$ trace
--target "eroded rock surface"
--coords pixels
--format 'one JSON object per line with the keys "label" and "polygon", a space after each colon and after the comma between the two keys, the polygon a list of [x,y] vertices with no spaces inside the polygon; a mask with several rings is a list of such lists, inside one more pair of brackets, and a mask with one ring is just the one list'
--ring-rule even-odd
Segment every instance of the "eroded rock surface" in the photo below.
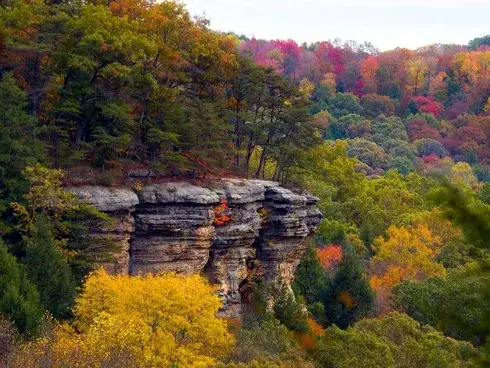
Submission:
{"label": "eroded rock surface", "polygon": [[219,294],[225,303],[221,315],[237,317],[241,312],[241,297],[240,288],[250,275],[250,264],[260,262],[264,278],[269,281],[279,280],[290,284],[296,267],[305,251],[307,238],[318,226],[322,217],[320,211],[315,206],[319,200],[311,195],[294,193],[273,181],[224,179],[207,186],[198,186],[185,182],[146,185],[140,190],[104,188],[99,186],[68,188],[78,197],[115,217],[115,222],[104,229],[99,229],[93,234],[94,238],[119,241],[122,245],[113,265],[105,265],[113,272],[137,274],[152,272],[172,271],[186,274],[203,273],[219,288]]}
{"label": "eroded rock surface", "polygon": [[130,258],[130,240],[135,230],[133,212],[139,202],[138,198],[135,192],[130,189],[120,188],[113,188],[98,186],[84,186],[80,187],[71,187],[67,189],[84,201],[102,211],[107,213],[112,216],[112,221],[106,224],[102,227],[96,227],[91,229],[90,237],[94,247],[99,249],[108,248],[114,249],[113,254],[113,261],[109,263],[105,261],[105,252],[101,252],[103,256],[100,263],[111,273],[120,274],[127,274],[129,270]]}
{"label": "eroded rock surface", "polygon": [[174,271],[187,274],[200,273],[208,261],[211,246],[216,237],[215,229],[213,225],[214,217],[213,208],[219,204],[219,196],[211,190],[184,182],[145,186],[138,194],[140,202],[135,214],[135,233],[131,244],[130,259],[130,273],[135,274],[150,272]]}

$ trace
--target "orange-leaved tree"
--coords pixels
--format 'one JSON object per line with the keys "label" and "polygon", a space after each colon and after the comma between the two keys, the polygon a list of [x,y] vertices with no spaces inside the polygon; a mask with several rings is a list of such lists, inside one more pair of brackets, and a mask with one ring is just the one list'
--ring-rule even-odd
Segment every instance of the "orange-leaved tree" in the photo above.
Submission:
{"label": "orange-leaved tree", "polygon": [[330,273],[334,273],[338,265],[342,259],[343,253],[342,248],[337,245],[331,244],[321,249],[317,249],[317,255],[322,266],[324,270]]}
{"label": "orange-leaved tree", "polygon": [[445,269],[442,264],[437,263],[436,258],[443,245],[440,237],[434,235],[425,224],[419,223],[410,228],[389,226],[386,237],[379,236],[374,242],[373,247],[375,254],[370,261],[370,269],[371,273],[370,284],[372,288],[377,294],[377,305],[380,312],[384,312],[389,309],[389,305],[391,290],[397,285],[405,280],[422,280],[432,276],[443,276],[445,273]]}

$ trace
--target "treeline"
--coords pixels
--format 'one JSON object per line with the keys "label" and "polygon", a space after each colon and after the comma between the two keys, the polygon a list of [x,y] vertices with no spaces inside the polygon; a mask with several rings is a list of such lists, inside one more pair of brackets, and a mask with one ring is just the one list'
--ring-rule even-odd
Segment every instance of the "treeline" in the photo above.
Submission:
{"label": "treeline", "polygon": [[268,66],[295,82],[303,93],[313,101],[310,111],[318,125],[325,128],[324,137],[328,139],[349,139],[349,154],[367,165],[363,169],[369,175],[381,173],[390,168],[395,168],[401,172],[441,170],[448,174],[448,167],[459,161],[467,162],[480,180],[488,181],[490,121],[488,112],[490,108],[490,52],[483,38],[477,47],[435,45],[417,50],[398,49],[381,53],[368,45],[320,43],[298,46],[293,40],[281,41],[243,40],[238,46],[242,54],[250,56],[260,65]]}
{"label": "treeline", "polygon": [[[389,97],[394,103],[397,114],[401,116],[418,108],[422,112],[433,112],[440,115],[469,112],[478,113],[488,110],[490,79],[488,74],[490,55],[488,36],[472,40],[468,45],[432,45],[413,50],[402,48],[381,52],[368,43],[359,45],[354,42],[320,42],[298,45],[294,40],[262,40],[242,38],[239,47],[241,52],[254,58],[259,65],[269,66],[299,84],[316,87],[321,85],[343,93],[352,93],[359,97],[368,94],[376,94]],[[426,97],[418,102],[417,97]]]}

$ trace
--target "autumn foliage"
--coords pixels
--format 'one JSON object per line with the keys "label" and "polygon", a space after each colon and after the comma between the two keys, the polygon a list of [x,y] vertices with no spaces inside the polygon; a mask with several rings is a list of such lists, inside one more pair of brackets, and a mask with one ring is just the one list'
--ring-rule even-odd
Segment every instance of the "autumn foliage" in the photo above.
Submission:
{"label": "autumn foliage", "polygon": [[332,272],[334,271],[342,259],[343,254],[341,246],[331,244],[321,249],[317,249],[317,255],[320,262],[325,271]]}
{"label": "autumn foliage", "polygon": [[372,288],[377,294],[378,307],[382,312],[389,308],[389,301],[391,290],[397,285],[406,280],[423,280],[433,276],[441,276],[445,275],[445,268],[435,260],[443,245],[440,237],[434,235],[425,224],[420,223],[410,228],[390,226],[385,237],[380,237],[375,240],[373,247],[375,254],[370,260],[370,267],[371,273],[370,284]]}
{"label": "autumn foliage", "polygon": [[222,200],[220,204],[216,207],[215,207],[213,211],[214,213],[214,222],[213,220],[214,225],[218,226],[222,226],[231,221],[231,217],[228,215],[226,213],[229,207],[228,208],[228,203],[226,200]]}
{"label": "autumn foliage", "polygon": [[207,367],[214,364],[217,358],[226,355],[233,344],[233,337],[228,333],[226,322],[214,316],[221,304],[219,298],[213,294],[213,289],[199,276],[178,276],[171,274],[159,276],[132,277],[128,276],[109,276],[103,269],[91,274],[87,280],[75,308],[75,319],[72,325],[63,324],[56,328],[49,338],[44,338],[25,345],[14,366],[18,367],[35,368],[44,359],[50,359],[50,367],[98,367],[102,366],[151,367],[183,366],[188,367]]}
{"label": "autumn foliage", "polygon": [[[16,368],[228,367],[393,367],[472,366],[458,361],[470,347],[446,339],[443,334],[466,339],[476,346],[489,342],[486,284],[490,188],[490,35],[466,45],[431,45],[414,50],[401,47],[383,52],[368,43],[322,41],[299,45],[293,40],[262,40],[213,30],[206,18],[192,16],[183,1],[163,0],[0,0],[0,259],[0,365]],[[199,182],[220,177],[269,179],[317,195],[318,201],[297,196],[270,209],[241,206],[244,212],[231,219],[231,206],[225,199],[209,208],[209,220],[215,227],[246,226],[250,216],[259,215],[263,229],[255,229],[260,237],[247,248],[220,249],[217,279],[228,284],[225,297],[233,312],[246,305],[242,319],[223,320],[215,317],[222,305],[216,291],[200,276],[159,275],[111,276],[95,267],[121,254],[120,234],[130,230],[128,213],[114,212],[120,222],[69,195],[65,187],[87,185],[131,188],[139,195],[145,185],[181,180]],[[311,217],[320,217],[311,206],[319,208],[324,217],[302,261],[298,259],[306,232],[313,229]],[[403,315],[389,313],[395,306],[397,293],[407,314],[438,329],[437,333]],[[295,280],[274,294],[268,284],[278,274],[289,281],[295,272]],[[208,250],[202,248],[202,257],[203,273],[208,270]],[[268,183],[263,183],[266,201],[270,200]],[[187,261],[172,250],[178,262]],[[165,230],[154,237],[170,235]],[[447,306],[445,314],[436,309]]]}

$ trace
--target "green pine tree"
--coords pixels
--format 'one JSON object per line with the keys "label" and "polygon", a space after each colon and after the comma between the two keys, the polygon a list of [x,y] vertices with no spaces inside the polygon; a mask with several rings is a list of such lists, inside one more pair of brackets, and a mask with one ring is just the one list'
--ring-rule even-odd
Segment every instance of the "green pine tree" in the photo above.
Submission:
{"label": "green pine tree", "polygon": [[71,270],[63,255],[56,244],[52,229],[46,217],[42,215],[38,215],[35,222],[33,234],[27,240],[26,255],[25,261],[30,279],[36,284],[39,290],[42,304],[55,317],[59,319],[65,319],[71,317],[71,308],[74,302],[76,292]]}
{"label": "green pine tree", "polygon": [[27,279],[23,266],[17,263],[15,257],[10,254],[0,238],[0,313],[11,319],[19,331],[34,334],[40,326],[40,322],[43,316],[43,310],[41,306],[39,294],[34,284]]}
{"label": "green pine tree", "polygon": [[36,135],[37,132],[35,119],[27,113],[27,107],[28,101],[26,93],[18,87],[14,78],[9,72],[0,79],[0,214],[7,210],[11,201],[19,201],[23,193],[27,192],[28,187],[28,183],[22,173],[23,168],[43,160],[44,156],[43,145]]}
{"label": "green pine tree", "polygon": [[374,295],[364,274],[359,257],[350,244],[343,247],[343,258],[335,275],[331,281],[331,285],[323,297],[323,303],[325,307],[325,316],[326,322],[334,324],[341,328],[346,328],[354,322],[365,316],[369,315],[372,310],[374,299]]}
{"label": "green pine tree", "polygon": [[297,267],[293,286],[293,290],[298,294],[303,296],[308,304],[312,304],[321,300],[322,291],[328,286],[328,278],[320,263],[313,246],[309,246],[306,254]]}

